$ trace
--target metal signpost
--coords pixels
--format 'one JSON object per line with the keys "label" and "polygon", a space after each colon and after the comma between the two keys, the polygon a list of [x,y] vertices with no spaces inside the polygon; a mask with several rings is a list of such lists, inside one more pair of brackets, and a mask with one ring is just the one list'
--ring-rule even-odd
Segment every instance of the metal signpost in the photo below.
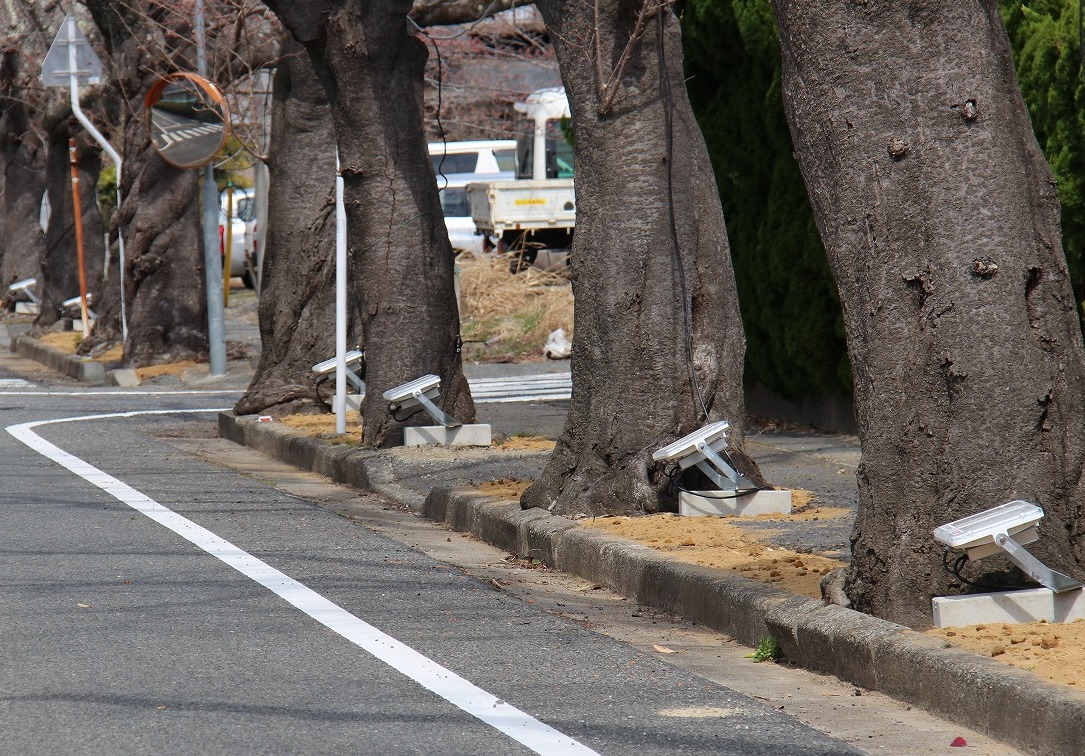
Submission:
{"label": "metal signpost", "polygon": [[[222,258],[216,249],[219,202],[213,167],[209,164],[205,167],[202,186],[203,196],[203,225],[205,278],[208,307],[209,341],[209,373],[213,376],[224,375],[226,371],[225,323]],[[195,31],[197,55],[197,71],[201,77],[206,77],[207,73],[204,5],[203,0],[195,0]]]}
{"label": "metal signpost", "polygon": [[[122,198],[121,191],[122,161],[119,154],[98,130],[81,109],[79,101],[79,86],[101,83],[103,69],[101,61],[94,52],[89,42],[79,29],[74,16],[68,13],[42,64],[41,81],[47,86],[67,86],[70,91],[71,107],[76,118],[107,154],[116,167],[117,179],[117,209],[119,213]],[[122,337],[126,342],[128,332],[126,316],[125,291],[125,274],[123,233],[118,219],[118,240]]]}

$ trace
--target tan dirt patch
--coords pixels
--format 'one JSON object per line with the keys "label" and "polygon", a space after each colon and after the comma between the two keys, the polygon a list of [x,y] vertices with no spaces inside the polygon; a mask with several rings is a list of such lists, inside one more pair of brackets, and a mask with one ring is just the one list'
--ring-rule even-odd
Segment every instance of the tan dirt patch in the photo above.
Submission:
{"label": "tan dirt patch", "polygon": [[483,493],[508,499],[518,500],[523,493],[534,482],[529,480],[515,479],[500,479],[481,483],[478,487]]}
{"label": "tan dirt patch", "polygon": [[[70,354],[75,354],[82,339],[82,331],[47,332],[37,340],[46,345]],[[92,359],[97,362],[106,363],[118,362],[123,356],[123,344],[116,344]]]}
{"label": "tan dirt patch", "polygon": [[926,634],[944,639],[947,644],[960,647],[1034,673],[1050,681],[1085,690],[1085,619],[1071,623],[1039,623],[1017,624],[993,623],[954,628],[932,629]]}
{"label": "tan dirt patch", "polygon": [[552,451],[555,446],[555,441],[544,437],[536,436],[513,436],[508,438],[500,444],[495,446],[502,451]]}
{"label": "tan dirt patch", "polygon": [[[582,524],[639,542],[687,562],[733,571],[752,579],[772,584],[789,592],[820,599],[819,581],[830,570],[844,566],[844,562],[815,554],[802,554],[786,549],[771,546],[763,540],[766,533],[745,528],[735,524],[734,518],[718,517],[685,517],[669,513],[638,517],[610,517],[585,520]],[[767,515],[752,519],[760,521],[806,520],[839,516],[849,513],[847,509],[809,508],[795,515]]]}
{"label": "tan dirt patch", "polygon": [[[285,416],[277,421],[309,436],[317,437],[328,434],[334,434],[336,426],[336,415],[332,413],[323,413],[321,414],[296,414]],[[358,411],[348,410],[345,417],[347,434],[360,434],[360,417]]]}
{"label": "tan dirt patch", "polygon": [[82,333],[78,331],[62,331],[43,334],[38,340],[43,344],[65,352],[74,354],[78,345],[82,339]]}
{"label": "tan dirt patch", "polygon": [[204,363],[191,360],[186,360],[178,362],[162,364],[136,368],[136,375],[141,380],[152,378],[164,375],[170,375],[179,376],[183,374],[188,370]]}

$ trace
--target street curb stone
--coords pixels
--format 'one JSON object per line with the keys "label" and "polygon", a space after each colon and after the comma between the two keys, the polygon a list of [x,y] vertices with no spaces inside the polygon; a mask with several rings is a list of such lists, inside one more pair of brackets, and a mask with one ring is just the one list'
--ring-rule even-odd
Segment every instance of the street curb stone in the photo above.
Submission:
{"label": "street curb stone", "polygon": [[47,345],[36,339],[25,335],[16,335],[12,341],[12,351],[25,358],[33,360],[53,370],[79,381],[93,385],[103,385],[105,381],[105,368],[102,363],[65,352]]}
{"label": "street curb stone", "polygon": [[471,533],[492,545],[599,584],[638,602],[681,615],[754,647],[764,636],[776,637],[787,660],[799,666],[833,676],[862,688],[883,693],[1036,754],[1079,756],[1085,739],[1085,694],[1044,680],[1032,674],[958,648],[945,647],[941,641],[908,628],[847,609],[793,594],[726,572],[679,561],[638,543],[578,525],[573,521],[538,510],[521,510],[518,503],[464,488],[435,488],[424,497],[395,483],[392,467],[379,451],[347,449],[304,437],[276,423],[261,423],[223,413],[219,417],[220,435],[288,463],[391,498],[453,529]]}

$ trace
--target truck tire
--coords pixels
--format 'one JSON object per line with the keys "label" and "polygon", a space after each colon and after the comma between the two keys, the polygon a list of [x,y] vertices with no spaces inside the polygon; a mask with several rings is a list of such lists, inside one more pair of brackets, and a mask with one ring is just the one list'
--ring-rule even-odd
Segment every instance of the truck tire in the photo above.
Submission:
{"label": "truck tire", "polygon": [[537,251],[533,249],[522,249],[512,253],[511,252],[509,270],[511,274],[516,274],[532,266],[537,258]]}

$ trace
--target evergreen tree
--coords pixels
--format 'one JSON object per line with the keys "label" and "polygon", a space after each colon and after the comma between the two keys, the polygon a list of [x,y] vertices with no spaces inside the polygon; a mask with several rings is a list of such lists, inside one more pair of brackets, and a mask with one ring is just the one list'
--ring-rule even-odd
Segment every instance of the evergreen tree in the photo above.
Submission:
{"label": "evergreen tree", "polygon": [[769,0],[688,0],[683,19],[689,93],[713,160],[726,219],[747,339],[746,383],[760,383],[789,398],[816,397],[852,390],[838,298],[798,168],[781,100],[779,43]]}
{"label": "evergreen tree", "polygon": [[1085,84],[1083,80],[1083,49],[1078,0],[1035,0],[1026,5],[1019,0],[1003,1],[1000,8],[1014,49],[1015,67],[1036,136],[1056,178],[1062,213],[1063,244],[1077,301],[1085,301],[1085,115]]}

